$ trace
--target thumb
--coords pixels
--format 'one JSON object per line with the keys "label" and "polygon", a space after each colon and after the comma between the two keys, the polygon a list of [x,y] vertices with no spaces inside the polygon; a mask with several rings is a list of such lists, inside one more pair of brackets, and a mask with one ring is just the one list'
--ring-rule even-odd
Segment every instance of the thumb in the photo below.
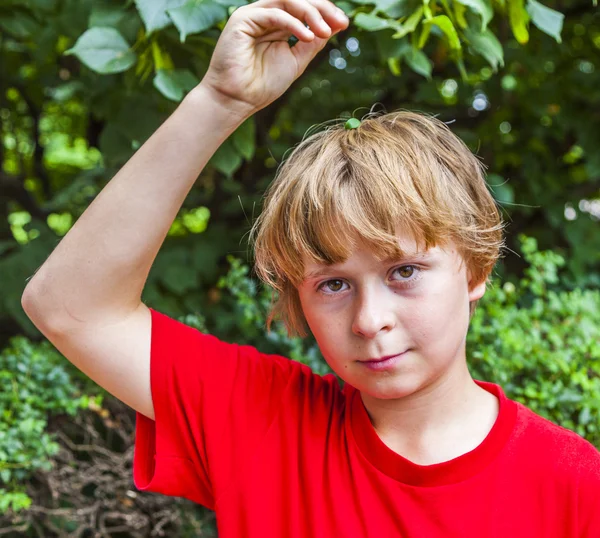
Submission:
{"label": "thumb", "polygon": [[298,67],[299,75],[304,72],[304,71],[310,62],[325,46],[330,38],[320,38],[315,35],[314,39],[310,42],[302,41],[298,41],[291,49],[291,51],[295,56]]}

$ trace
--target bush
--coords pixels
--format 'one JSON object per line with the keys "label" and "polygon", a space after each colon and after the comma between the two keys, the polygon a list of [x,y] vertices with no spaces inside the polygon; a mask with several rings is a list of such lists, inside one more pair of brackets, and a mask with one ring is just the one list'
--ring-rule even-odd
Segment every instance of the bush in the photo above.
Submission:
{"label": "bush", "polygon": [[[324,360],[312,335],[304,339],[299,337],[290,338],[282,323],[276,322],[271,326],[272,332],[266,333],[266,320],[271,302],[271,291],[267,288],[258,284],[255,280],[249,277],[250,267],[237,258],[230,255],[228,259],[230,266],[228,274],[219,280],[217,287],[229,291],[229,303],[228,308],[234,315],[222,320],[215,332],[219,337],[233,339],[238,343],[253,345],[265,353],[277,353],[308,365],[316,373],[323,375],[332,371]],[[186,319],[193,319],[193,316]]]}
{"label": "bush", "polygon": [[[0,534],[8,537],[43,537],[112,535],[113,531],[124,537],[139,538],[146,536],[213,537],[216,533],[213,513],[184,499],[134,491],[132,480],[134,411],[108,394],[70,363],[46,340],[37,345],[17,336],[0,355],[0,475]],[[93,398],[89,395],[92,391],[101,393]]]}
{"label": "bush", "polygon": [[23,337],[15,337],[0,355],[0,487],[0,514],[10,509],[16,512],[31,505],[31,501],[22,488],[22,483],[38,470],[47,471],[52,468],[51,458],[59,451],[59,445],[46,430],[49,416],[60,414],[76,415],[78,410],[93,405],[100,405],[101,397],[94,399],[81,393],[65,369],[65,359],[46,341],[39,344],[33,344]]}
{"label": "bush", "polygon": [[559,269],[565,265],[564,259],[553,251],[538,252],[536,239],[521,236],[522,253],[529,266],[517,286],[510,282],[488,289],[473,318],[468,338],[467,352],[474,377],[501,384],[508,396],[524,404],[537,413],[560,425],[576,432],[600,448],[600,427],[598,421],[600,414],[600,292],[596,290],[560,290]]}

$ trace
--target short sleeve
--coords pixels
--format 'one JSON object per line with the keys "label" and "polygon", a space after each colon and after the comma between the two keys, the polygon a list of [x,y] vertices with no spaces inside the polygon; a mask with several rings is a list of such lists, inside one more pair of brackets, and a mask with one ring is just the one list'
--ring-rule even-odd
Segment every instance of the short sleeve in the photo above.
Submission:
{"label": "short sleeve", "polygon": [[308,367],[280,356],[263,354],[251,346],[226,343],[150,308],[152,318],[150,372],[155,421],[137,412],[133,470],[134,485],[140,490],[184,497],[214,510],[216,501],[266,434],[270,425],[276,418],[284,392],[297,376],[307,374]]}

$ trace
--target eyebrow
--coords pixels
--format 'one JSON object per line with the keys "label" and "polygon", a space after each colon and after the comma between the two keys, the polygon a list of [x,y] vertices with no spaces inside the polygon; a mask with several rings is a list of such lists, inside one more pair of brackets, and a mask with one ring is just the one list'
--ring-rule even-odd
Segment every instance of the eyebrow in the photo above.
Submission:
{"label": "eyebrow", "polygon": [[[425,251],[427,252],[417,253],[418,252],[407,253],[403,256],[399,258],[393,257],[387,258],[381,261],[385,264],[392,263],[398,263],[412,259],[416,259],[421,260],[428,259],[431,255],[429,251]],[[337,267],[335,264],[331,265],[324,266],[309,272],[304,276],[303,282],[322,275],[335,271]]]}

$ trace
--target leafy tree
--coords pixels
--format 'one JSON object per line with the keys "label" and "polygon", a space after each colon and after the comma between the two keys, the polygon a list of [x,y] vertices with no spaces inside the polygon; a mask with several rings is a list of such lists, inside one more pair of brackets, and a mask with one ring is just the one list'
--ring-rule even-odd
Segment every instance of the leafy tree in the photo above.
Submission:
{"label": "leafy tree", "polygon": [[[172,313],[220,309],[216,282],[227,253],[243,252],[240,241],[260,207],[261,196],[285,153],[314,125],[330,118],[364,114],[374,105],[390,110],[405,107],[440,114],[490,167],[490,183],[512,224],[508,242],[513,249],[518,231],[536,236],[544,247],[558,247],[570,264],[565,286],[597,284],[600,246],[595,227],[600,166],[596,150],[599,89],[594,74],[599,61],[600,28],[598,13],[589,2],[565,2],[560,10],[567,15],[564,29],[562,15],[532,0],[427,1],[361,1],[339,3],[354,21],[346,31],[334,38],[284,96],[248,121],[222,145],[198,179],[172,229],[148,281],[144,299]],[[4,284],[0,290],[1,345],[11,335],[24,331],[33,337],[38,334],[20,308],[20,297],[26,282],[110,178],[174,108],[187,90],[201,79],[227,15],[244,0],[195,3],[190,1],[6,1],[0,11],[0,113],[2,120],[0,191],[0,266]],[[513,258],[498,270],[518,275],[524,264]]]}

